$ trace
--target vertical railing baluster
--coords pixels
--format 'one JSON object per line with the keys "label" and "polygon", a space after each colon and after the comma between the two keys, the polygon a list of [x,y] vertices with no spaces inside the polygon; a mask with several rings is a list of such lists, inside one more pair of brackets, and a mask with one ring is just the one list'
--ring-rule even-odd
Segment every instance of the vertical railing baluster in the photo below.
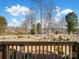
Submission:
{"label": "vertical railing baluster", "polygon": [[39,59],[40,59],[40,54],[41,50],[40,49],[40,44],[39,47]]}
{"label": "vertical railing baluster", "polygon": [[20,45],[20,59],[22,59],[22,45]]}
{"label": "vertical railing baluster", "polygon": [[20,52],[19,50],[20,54],[19,55],[20,58],[18,59],[21,59],[21,46],[19,45]]}
{"label": "vertical railing baluster", "polygon": [[48,44],[46,47],[46,59],[48,59]]}
{"label": "vertical railing baluster", "polygon": [[22,43],[21,50],[21,59],[23,59],[23,45]]}
{"label": "vertical railing baluster", "polygon": [[30,50],[31,54],[31,58],[33,58],[33,52],[32,48],[33,50],[32,46],[32,44],[30,48],[31,48],[31,52]]}
{"label": "vertical railing baluster", "polygon": [[9,58],[7,59],[10,59],[10,46],[8,46],[9,56]]}
{"label": "vertical railing baluster", "polygon": [[8,44],[7,46],[7,52],[6,50],[7,54],[7,58],[6,59],[10,58],[9,57],[8,48]]}
{"label": "vertical railing baluster", "polygon": [[35,44],[35,52],[34,50],[35,59],[37,59],[37,46]]}
{"label": "vertical railing baluster", "polygon": [[29,45],[27,45],[27,59],[29,59],[30,55],[29,57]]}
{"label": "vertical railing baluster", "polygon": [[52,45],[50,45],[50,59],[52,59]]}
{"label": "vertical railing baluster", "polygon": [[69,59],[71,59],[70,52],[70,45],[68,45],[69,51]]}
{"label": "vertical railing baluster", "polygon": [[14,59],[14,45],[12,45],[12,59]]}
{"label": "vertical railing baluster", "polygon": [[76,46],[76,59],[78,59],[78,46]]}
{"label": "vertical railing baluster", "polygon": [[67,52],[67,46],[65,44],[65,59],[68,59],[66,58]]}
{"label": "vertical railing baluster", "polygon": [[17,53],[18,55],[17,44],[16,46],[16,59],[19,59],[17,57],[18,57]]}
{"label": "vertical railing baluster", "polygon": [[55,49],[55,44],[54,46],[54,59],[56,59],[56,53],[55,55],[56,50]]}
{"label": "vertical railing baluster", "polygon": [[57,59],[59,58],[60,59],[59,55],[60,57],[60,50],[59,46],[60,48],[59,44],[57,49],[59,50],[57,50],[58,56],[57,54]]}
{"label": "vertical railing baluster", "polygon": [[44,44],[42,47],[42,59],[44,59]]}
{"label": "vertical railing baluster", "polygon": [[62,57],[64,54],[64,50],[63,52],[64,48],[63,50],[64,46],[62,44]]}
{"label": "vertical railing baluster", "polygon": [[23,45],[23,59],[25,59],[25,45]]}
{"label": "vertical railing baluster", "polygon": [[72,47],[73,46],[69,45],[69,53],[70,59],[72,59]]}
{"label": "vertical railing baluster", "polygon": [[[62,46],[62,51],[61,49],[62,53],[62,57],[64,55],[63,48],[63,44]],[[62,59],[62,58],[61,57],[61,59]]]}
{"label": "vertical railing baluster", "polygon": [[7,59],[10,59],[10,49],[8,44],[7,49]]}

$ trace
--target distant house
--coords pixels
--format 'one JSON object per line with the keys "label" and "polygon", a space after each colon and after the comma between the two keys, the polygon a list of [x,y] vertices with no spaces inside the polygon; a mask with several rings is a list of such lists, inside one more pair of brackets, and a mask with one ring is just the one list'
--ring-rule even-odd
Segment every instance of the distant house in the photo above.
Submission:
{"label": "distant house", "polygon": [[67,29],[65,28],[53,28],[49,29],[45,28],[43,30],[44,33],[49,33],[47,32],[51,31],[51,33],[57,33],[55,32],[62,33],[67,33]]}
{"label": "distant house", "polygon": [[30,30],[26,28],[16,27],[8,27],[6,31],[7,32],[10,34],[23,34],[31,32],[30,31]]}

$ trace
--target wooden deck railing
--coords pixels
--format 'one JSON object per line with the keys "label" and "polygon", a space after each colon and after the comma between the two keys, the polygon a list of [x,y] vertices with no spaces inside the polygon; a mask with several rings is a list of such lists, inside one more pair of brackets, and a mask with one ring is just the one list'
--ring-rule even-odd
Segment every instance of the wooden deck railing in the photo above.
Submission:
{"label": "wooden deck railing", "polygon": [[79,46],[78,48],[78,43],[76,42],[58,42],[44,41],[27,41],[23,42],[25,41],[21,42],[14,42],[8,41],[10,42],[0,42],[0,50],[2,57],[0,57],[0,59],[78,59],[79,48],[78,50]]}

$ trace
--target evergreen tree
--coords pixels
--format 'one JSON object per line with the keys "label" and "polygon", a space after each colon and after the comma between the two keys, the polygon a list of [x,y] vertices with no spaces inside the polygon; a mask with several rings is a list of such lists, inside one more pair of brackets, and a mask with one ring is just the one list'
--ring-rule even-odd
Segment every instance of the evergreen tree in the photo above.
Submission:
{"label": "evergreen tree", "polygon": [[41,27],[42,29],[41,23],[37,23],[37,33],[40,34],[41,34]]}
{"label": "evergreen tree", "polygon": [[73,12],[71,12],[65,16],[66,21],[67,25],[67,30],[70,35],[71,32],[75,32],[74,31],[78,25],[78,19],[77,15]]}

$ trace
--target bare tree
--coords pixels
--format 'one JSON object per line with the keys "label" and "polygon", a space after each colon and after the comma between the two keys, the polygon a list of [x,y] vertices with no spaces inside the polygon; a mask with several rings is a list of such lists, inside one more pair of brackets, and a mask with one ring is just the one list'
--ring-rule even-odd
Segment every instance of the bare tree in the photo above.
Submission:
{"label": "bare tree", "polygon": [[22,26],[25,30],[26,33],[28,29],[29,30],[32,28],[33,24],[37,24],[36,23],[35,15],[33,14],[28,14],[30,15],[26,15],[25,19],[22,24]]}
{"label": "bare tree", "polygon": [[37,4],[38,8],[40,11],[40,19],[42,26],[41,30],[41,34],[43,31],[43,23],[42,25],[43,22],[43,10],[45,2],[45,0],[30,0],[31,2]]}
{"label": "bare tree", "polygon": [[26,34],[28,32],[26,31],[30,28],[29,27],[30,22],[28,17],[26,17],[23,22],[21,26],[21,28],[22,26]]}
{"label": "bare tree", "polygon": [[[44,27],[43,26],[46,24],[47,21],[49,21],[49,31],[48,32],[50,31],[51,32],[51,21],[52,19],[51,18],[52,18],[52,10],[54,9],[54,1],[53,0],[29,0],[30,2],[34,3],[37,7],[36,9],[38,10],[41,10],[39,12],[40,13],[40,20],[41,20],[41,24],[42,24],[42,32],[41,33],[43,33],[44,30],[43,29]],[[45,20],[45,22],[42,21]],[[47,15],[44,15],[47,14]],[[38,9],[37,8],[38,8]],[[45,18],[44,17],[45,17]],[[44,23],[44,24],[43,24]]]}
{"label": "bare tree", "polygon": [[45,12],[46,10],[46,19],[48,23],[47,30],[48,34],[52,33],[51,28],[52,30],[52,24],[54,19],[53,18],[53,13],[54,15],[53,10],[55,8],[54,1],[52,0],[48,0],[48,5],[47,3],[45,8],[46,8]]}

